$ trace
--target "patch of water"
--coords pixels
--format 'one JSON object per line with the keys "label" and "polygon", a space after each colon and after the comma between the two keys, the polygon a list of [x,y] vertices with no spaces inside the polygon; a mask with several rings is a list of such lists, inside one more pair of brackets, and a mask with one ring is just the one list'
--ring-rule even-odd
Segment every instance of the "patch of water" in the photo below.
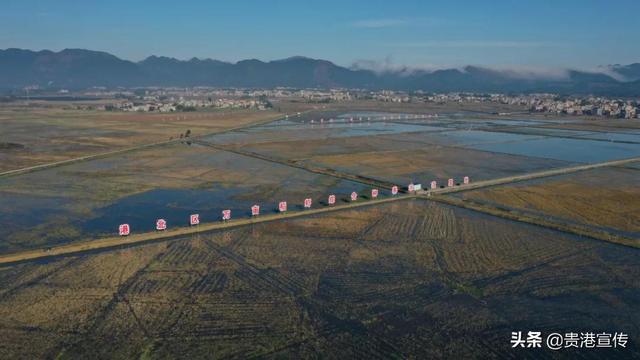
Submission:
{"label": "patch of water", "polygon": [[465,145],[465,147],[480,150],[535,157],[548,158],[573,162],[590,163],[607,161],[635,157],[640,156],[640,145],[635,144],[615,143],[610,143],[592,140],[582,140],[562,138],[538,138],[525,141],[490,143],[484,143]]}

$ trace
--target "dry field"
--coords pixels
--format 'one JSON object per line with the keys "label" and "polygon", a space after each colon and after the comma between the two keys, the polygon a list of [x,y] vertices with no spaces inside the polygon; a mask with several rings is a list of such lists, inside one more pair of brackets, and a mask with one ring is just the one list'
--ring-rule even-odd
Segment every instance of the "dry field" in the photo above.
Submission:
{"label": "dry field", "polygon": [[463,176],[469,176],[475,180],[485,180],[573,165],[564,161],[486,152],[463,148],[429,144],[413,140],[409,134],[360,137],[336,138],[324,140],[304,140],[268,142],[252,145],[237,146],[241,150],[260,154],[279,159],[292,160],[300,164],[335,169],[343,173],[355,174],[405,185],[413,181],[426,184],[433,180],[437,180],[441,184],[451,177],[461,180]]}
{"label": "dry field", "polygon": [[470,191],[458,194],[465,199],[502,208],[508,208],[561,219],[566,221],[604,228],[610,231],[619,232],[636,238],[640,237],[640,190],[637,185],[640,181],[640,170],[632,167],[617,167],[592,170],[548,179]]}
{"label": "dry field", "polygon": [[[318,354],[331,358],[447,357],[452,358],[518,356],[509,348],[510,331],[525,329],[544,331],[625,331],[637,345],[640,322],[640,262],[637,250],[588,240],[423,201],[411,201],[373,208],[261,225],[132,248],[0,268],[0,358],[289,358],[313,357]],[[616,352],[599,351],[597,356],[640,356],[637,347]],[[551,357],[550,353],[536,352],[536,358]],[[576,356],[569,351],[556,356]]]}
{"label": "dry field", "polygon": [[4,171],[85,156],[177,138],[188,130],[195,136],[211,133],[280,117],[279,113],[268,111],[227,111],[160,114],[131,113],[77,110],[68,110],[57,107],[34,107],[2,105],[0,111],[0,171]]}
{"label": "dry field", "polygon": [[402,184],[413,182],[422,182],[425,186],[433,180],[437,180],[439,185],[444,185],[448,178],[455,178],[459,183],[464,176],[469,176],[475,180],[483,180],[497,178],[567,166],[568,162],[470,150],[458,148],[435,146],[423,146],[417,150],[342,154],[338,155],[317,156],[305,161],[311,164],[327,167]]}

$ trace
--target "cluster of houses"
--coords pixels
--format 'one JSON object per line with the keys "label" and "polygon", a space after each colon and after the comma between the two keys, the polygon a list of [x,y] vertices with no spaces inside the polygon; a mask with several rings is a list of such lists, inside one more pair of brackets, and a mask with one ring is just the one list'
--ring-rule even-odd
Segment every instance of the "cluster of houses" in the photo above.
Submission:
{"label": "cluster of houses", "polygon": [[588,115],[601,116],[630,119],[635,118],[640,118],[640,101],[620,100],[601,98],[595,98],[591,97],[583,99],[557,100],[540,100],[532,102],[530,109],[537,112],[544,112],[560,114],[577,115]]}
{"label": "cluster of houses", "polygon": [[175,99],[164,99],[146,96],[139,100],[131,100],[113,103],[104,106],[104,110],[119,111],[150,112],[159,112],[194,111],[198,109],[210,108],[227,109],[250,109],[265,110],[271,106],[267,100],[257,99],[231,99],[227,98],[187,99],[183,98]]}
{"label": "cluster of houses", "polygon": [[405,103],[436,103],[440,104],[451,103],[481,103],[485,102],[502,104],[517,105],[535,112],[544,112],[557,114],[598,116],[629,119],[640,118],[640,99],[633,100],[627,99],[614,99],[602,97],[561,97],[555,94],[524,94],[520,95],[494,94],[454,93],[432,94],[410,93],[386,90],[371,93],[371,97],[379,101]]}
{"label": "cluster of houses", "polygon": [[546,93],[532,94],[457,93],[430,93],[419,91],[412,92],[389,90],[374,91],[354,89],[298,89],[279,87],[272,89],[253,89],[193,87],[194,88],[155,88],[110,90],[95,88],[82,95],[101,97],[108,96],[118,101],[103,106],[103,110],[159,112],[192,111],[203,108],[240,109],[251,109],[264,110],[271,107],[270,99],[301,99],[308,102],[336,102],[363,99],[397,103],[490,103],[514,105],[533,112],[542,112],[556,114],[598,116],[629,119],[640,118],[640,99],[619,99],[589,96],[575,96],[569,97]]}

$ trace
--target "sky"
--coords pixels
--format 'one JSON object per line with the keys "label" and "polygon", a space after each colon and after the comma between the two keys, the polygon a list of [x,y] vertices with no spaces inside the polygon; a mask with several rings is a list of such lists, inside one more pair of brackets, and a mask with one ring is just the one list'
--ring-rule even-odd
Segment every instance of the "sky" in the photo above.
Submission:
{"label": "sky", "polygon": [[183,59],[195,57],[233,61],[255,58],[266,61],[299,55],[329,60],[344,66],[359,64],[368,67],[400,67],[440,68],[468,65],[531,68],[593,68],[600,65],[640,62],[639,28],[640,0],[553,0],[430,1],[426,0],[404,1],[332,1],[303,1],[297,0],[265,1],[158,0],[154,1],[118,0],[3,0],[0,12],[0,48],[48,49],[56,51],[66,48],[81,48],[105,51],[124,59],[138,61],[150,55],[167,56]]}

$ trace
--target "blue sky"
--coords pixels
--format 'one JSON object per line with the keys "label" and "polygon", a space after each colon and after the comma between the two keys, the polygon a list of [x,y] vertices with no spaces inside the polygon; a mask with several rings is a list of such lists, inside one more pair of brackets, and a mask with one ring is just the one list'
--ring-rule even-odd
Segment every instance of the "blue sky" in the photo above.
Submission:
{"label": "blue sky", "polygon": [[602,64],[640,62],[639,27],[640,1],[632,0],[478,1],[295,1],[205,1],[65,0],[3,0],[0,12],[0,48],[18,47],[38,50],[43,49],[84,48],[107,51],[125,59],[138,60],[152,54],[185,59],[195,57],[235,61],[248,58],[270,60],[299,55],[325,59],[347,66],[360,61],[426,67],[442,67],[472,64],[477,65],[561,68],[566,67],[590,68]]}

